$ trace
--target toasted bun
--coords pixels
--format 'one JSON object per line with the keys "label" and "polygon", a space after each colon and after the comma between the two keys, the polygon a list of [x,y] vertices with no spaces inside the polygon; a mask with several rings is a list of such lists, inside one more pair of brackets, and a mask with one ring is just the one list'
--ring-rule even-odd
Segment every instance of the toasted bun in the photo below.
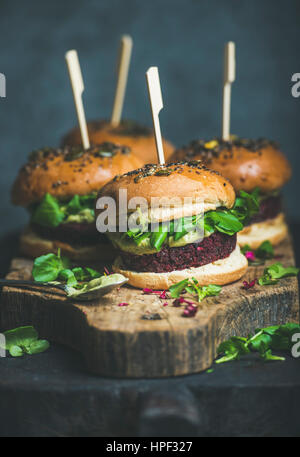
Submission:
{"label": "toasted bun", "polygon": [[267,220],[262,222],[252,224],[249,226],[245,227],[242,231],[237,234],[237,240],[239,245],[243,246],[248,244],[252,249],[257,249],[263,241],[269,240],[272,245],[277,245],[287,237],[288,233],[288,228],[286,223],[282,212],[276,218]]}
{"label": "toasted bun", "polygon": [[275,143],[263,139],[255,140],[235,139],[229,142],[225,142],[221,140],[213,140],[206,143],[203,141],[195,141],[186,147],[176,151],[170,159],[172,161],[198,159],[203,161],[208,167],[218,171],[229,180],[237,192],[243,190],[250,192],[256,187],[260,188],[262,192],[271,192],[282,187],[291,178],[291,168],[289,163]]}
{"label": "toasted bun", "polygon": [[72,260],[85,261],[92,261],[107,262],[111,263],[114,259],[116,255],[116,252],[110,243],[98,243],[93,245],[83,246],[77,246],[68,244],[68,243],[44,238],[35,233],[29,226],[21,235],[20,240],[20,249],[21,253],[28,257],[33,258],[52,252],[57,253],[58,248],[60,248],[63,255]]}
{"label": "toasted bun", "polygon": [[[156,218],[158,220],[164,220],[164,207],[168,208],[170,203],[169,199],[172,199],[172,205],[175,209],[169,219],[175,218],[178,212],[184,209],[183,214],[185,216],[193,215],[199,213],[199,201],[203,201],[206,209],[212,209],[221,206],[229,208],[233,206],[235,199],[235,193],[231,184],[218,173],[205,167],[200,161],[193,161],[191,162],[182,162],[163,165],[147,165],[142,168],[117,177],[105,185],[99,192],[98,197],[108,196],[113,198],[119,207],[119,190],[124,188],[127,192],[127,203],[134,197],[140,197],[144,198],[150,208],[151,206],[151,199],[156,198],[162,209]],[[184,198],[191,200],[184,205]]]}
{"label": "toasted bun", "polygon": [[195,277],[201,286],[210,284],[223,285],[236,281],[243,276],[247,269],[248,263],[244,255],[242,255],[238,246],[237,246],[230,256],[224,259],[218,260],[212,263],[199,267],[164,273],[157,273],[145,272],[141,273],[123,269],[119,257],[113,265],[113,271],[120,273],[127,277],[129,280],[129,284],[138,288],[150,288],[156,290],[164,290],[169,289],[170,286],[184,279]]}
{"label": "toasted bun", "polygon": [[[128,145],[132,150],[135,155],[139,157],[143,164],[156,162],[157,159],[155,141],[153,131],[134,122],[125,120],[121,122],[119,126],[113,128],[110,123],[106,121],[92,121],[88,123],[88,131],[91,144],[100,144],[109,141],[115,143],[120,143]],[[77,145],[82,143],[79,127],[75,127],[63,138],[62,142],[63,146],[68,145]],[[174,151],[174,146],[168,141],[163,139],[163,145],[166,161]]]}
{"label": "toasted bun", "polygon": [[[82,195],[97,191],[117,174],[124,173],[141,166],[141,161],[135,156],[131,154],[130,149],[125,146],[115,145],[111,143],[103,143],[103,144],[85,151],[80,147],[67,147],[63,149],[45,149],[32,153],[28,163],[22,167],[12,188],[12,202],[17,205],[24,206],[40,201],[47,192],[58,198],[70,198],[75,194]],[[106,158],[105,155],[111,155]]]}

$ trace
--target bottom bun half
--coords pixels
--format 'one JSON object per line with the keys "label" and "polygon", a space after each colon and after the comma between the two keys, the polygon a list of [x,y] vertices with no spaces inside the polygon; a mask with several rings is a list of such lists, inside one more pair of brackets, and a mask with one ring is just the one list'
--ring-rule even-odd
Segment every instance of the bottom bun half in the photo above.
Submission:
{"label": "bottom bun half", "polygon": [[263,241],[269,240],[272,245],[277,245],[287,237],[288,233],[288,229],[283,213],[280,213],[279,215],[272,219],[257,223],[254,223],[244,228],[237,236],[237,243],[241,246],[249,245],[252,249],[256,249],[260,246]]}
{"label": "bottom bun half", "polygon": [[163,273],[137,272],[129,270],[125,270],[122,266],[120,257],[116,260],[113,266],[113,271],[120,273],[127,277],[129,279],[128,283],[133,286],[139,288],[149,288],[157,290],[165,290],[182,280],[195,277],[201,286],[210,284],[223,285],[233,282],[241,278],[247,270],[248,263],[245,257],[241,253],[238,245],[230,255],[230,256],[224,259],[218,260],[212,263],[195,268],[186,269]]}
{"label": "bottom bun half", "polygon": [[21,235],[20,240],[20,249],[21,253],[30,258],[35,258],[48,253],[56,253],[60,247],[62,254],[72,260],[79,261],[98,261],[101,263],[109,262],[110,264],[116,256],[116,252],[113,247],[109,242],[105,243],[99,243],[83,246],[75,246],[61,241],[44,238],[35,233],[29,226]]}

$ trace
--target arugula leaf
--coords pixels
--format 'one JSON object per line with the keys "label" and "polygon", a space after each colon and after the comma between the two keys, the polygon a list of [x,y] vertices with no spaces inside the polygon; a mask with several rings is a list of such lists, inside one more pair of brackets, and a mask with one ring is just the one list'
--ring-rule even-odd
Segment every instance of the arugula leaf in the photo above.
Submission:
{"label": "arugula leaf", "polygon": [[75,194],[69,202],[63,202],[52,196],[51,194],[47,193],[43,199],[33,211],[31,221],[43,226],[54,227],[58,226],[67,218],[80,213],[84,214],[84,211],[89,210],[93,213],[96,196],[94,193],[81,196]]}
{"label": "arugula leaf", "polygon": [[241,252],[244,256],[246,253],[246,252],[251,251],[253,251],[253,249],[251,249],[250,245],[246,244],[246,245],[240,247]]}
{"label": "arugula leaf", "polygon": [[202,285],[202,289],[205,293],[205,296],[214,296],[218,295],[221,291],[222,287],[218,285],[210,284],[211,285],[203,286]]}
{"label": "arugula leaf", "polygon": [[[253,253],[255,257],[255,258],[263,260],[270,259],[274,257],[274,250],[272,245],[270,241],[266,240],[266,241],[262,242],[260,246],[255,250],[253,249],[247,244],[241,247],[241,251],[244,255],[248,252]],[[251,265],[256,264],[261,264],[263,263],[259,263],[255,260],[251,261]]]}
{"label": "arugula leaf", "polygon": [[43,226],[53,227],[57,227],[63,220],[66,214],[61,209],[56,199],[47,193],[44,197],[42,201],[38,206],[33,213],[32,218],[32,222],[37,223]]}
{"label": "arugula leaf", "polygon": [[60,271],[58,277],[59,279],[65,281],[67,285],[72,286],[73,286],[77,284],[77,280],[73,271],[69,269],[64,269]]}
{"label": "arugula leaf", "polygon": [[281,357],[279,356],[273,355],[271,349],[270,349],[265,352],[266,353],[261,354],[261,357],[266,361],[285,361],[285,357]]}
{"label": "arugula leaf", "polygon": [[10,355],[14,357],[21,357],[24,353],[33,354],[45,351],[49,346],[49,342],[45,340],[38,340],[38,334],[34,327],[30,326],[24,326],[9,330],[4,332],[5,340],[5,349],[9,351]]}
{"label": "arugula leaf", "polygon": [[90,275],[88,276],[92,279],[100,277],[102,275],[99,272],[91,268],[87,267],[86,266],[85,271]]}
{"label": "arugula leaf", "polygon": [[259,193],[260,195],[260,190],[257,186],[251,194],[250,194],[242,190],[240,191],[239,195],[236,199],[233,209],[231,211],[240,221],[245,226],[253,216],[258,213],[259,209],[260,198]]}
{"label": "arugula leaf", "polygon": [[251,350],[256,351],[262,354],[266,352],[270,347],[272,340],[271,336],[265,333],[262,330],[256,334],[251,338],[249,340],[248,344],[251,349]]}
{"label": "arugula leaf", "polygon": [[272,279],[267,273],[260,278],[258,280],[259,285],[265,286],[266,285],[273,285],[278,283],[278,280],[276,279]]}
{"label": "arugula leaf", "polygon": [[14,345],[9,348],[9,352],[12,357],[19,357],[23,355],[23,350],[20,346]]}
{"label": "arugula leaf", "polygon": [[179,297],[188,284],[189,280],[190,279],[185,279],[171,286],[169,289],[170,294],[172,298],[179,298]]}
{"label": "arugula leaf", "polygon": [[171,286],[169,289],[170,294],[172,298],[179,298],[181,294],[185,291],[192,295],[197,295],[198,299],[198,302],[202,301],[205,297],[210,296],[215,296],[219,294],[221,290],[221,286],[211,284],[206,286],[199,286],[198,281],[194,278],[190,279],[188,278],[181,281]]}
{"label": "arugula leaf", "polygon": [[273,354],[271,350],[291,350],[293,344],[292,339],[293,333],[300,333],[300,324],[288,323],[283,325],[271,326],[264,328],[257,328],[253,336],[249,335],[248,338],[234,337],[220,344],[217,350],[218,355],[224,354],[223,357],[215,361],[215,363],[221,363],[239,359],[241,356],[250,352],[257,352],[264,361],[285,360],[285,358]]}
{"label": "arugula leaf", "polygon": [[277,350],[290,350],[293,344],[292,339],[293,333],[300,333],[300,325],[295,323],[286,323],[288,324],[268,327],[264,329],[257,329],[256,332],[262,331],[266,334],[271,336],[272,340],[272,344],[271,345],[272,349]]}
{"label": "arugula leaf", "polygon": [[48,349],[50,345],[48,341],[46,340],[39,340],[31,342],[28,348],[26,348],[26,353],[30,354],[30,355],[39,353],[43,352]]}
{"label": "arugula leaf", "polygon": [[296,276],[299,272],[299,268],[293,267],[283,267],[282,263],[278,262],[272,265],[266,269],[269,274],[270,274],[272,278],[277,279],[278,279],[289,276]]}
{"label": "arugula leaf", "polygon": [[79,196],[81,208],[94,208],[97,195],[96,193],[90,193],[92,194],[88,194]]}
{"label": "arugula leaf", "polygon": [[80,267],[75,267],[71,270],[75,277],[77,281],[85,281],[83,280],[87,279],[87,274],[85,272],[84,268]]}
{"label": "arugula leaf", "polygon": [[206,286],[199,286],[198,281],[196,281],[193,277],[193,284],[189,283],[189,285],[187,289],[186,287],[187,292],[193,295],[197,294],[198,296],[198,302],[201,302],[205,297],[210,296],[214,296],[219,295],[219,294],[221,290],[221,286],[211,284]]}
{"label": "arugula leaf", "polygon": [[42,282],[46,282],[53,281],[57,279],[61,271],[69,267],[69,263],[68,259],[60,257],[60,253],[57,255],[53,253],[49,253],[36,258],[34,261],[34,263],[32,271],[32,275],[35,281]]}
{"label": "arugula leaf", "polygon": [[71,268],[69,259],[60,256],[60,251],[57,256],[56,254],[52,253],[41,256],[35,259],[32,271],[32,275],[35,281],[42,282],[48,282],[58,280],[65,282],[69,286],[75,286],[79,287],[78,282],[92,279],[100,277],[102,275],[97,271],[88,267],[83,268],[81,267],[77,267]]}
{"label": "arugula leaf", "polygon": [[228,340],[220,344],[217,349],[217,354],[219,355],[224,354],[224,356],[214,362],[219,364],[222,363],[234,360],[238,360],[242,354],[243,355],[249,353],[250,351],[247,345],[247,339],[242,337],[233,336]]}
{"label": "arugula leaf", "polygon": [[66,206],[66,211],[70,214],[75,214],[79,212],[83,209],[81,203],[79,195],[75,194],[73,197],[70,201]]}
{"label": "arugula leaf", "polygon": [[34,327],[30,326],[22,326],[17,328],[10,330],[4,332],[5,339],[6,345],[6,349],[8,350],[13,346],[27,346],[33,341],[37,340],[38,338],[38,334]]}
{"label": "arugula leaf", "polygon": [[96,196],[95,194],[90,194],[82,196],[75,194],[69,202],[65,205],[62,202],[61,204],[66,214],[70,215],[78,214],[82,212],[87,209],[94,210],[94,208]]}
{"label": "arugula leaf", "polygon": [[261,259],[272,259],[274,256],[274,250],[272,245],[270,241],[269,240],[265,240],[255,251],[255,256]]}
{"label": "arugula leaf", "polygon": [[239,353],[240,352],[236,350],[236,351],[229,352],[225,352],[225,355],[217,360],[214,362],[218,364],[228,362],[235,360],[239,360],[240,356]]}
{"label": "arugula leaf", "polygon": [[278,283],[278,279],[280,279],[284,277],[293,276],[297,276],[299,272],[299,268],[293,267],[283,267],[282,263],[278,262],[268,267],[264,270],[264,274],[260,279],[259,277],[258,283],[261,285],[272,285]]}
{"label": "arugula leaf", "polygon": [[212,211],[205,214],[205,222],[209,222],[212,227],[213,225],[216,230],[229,235],[232,235],[239,231],[243,229],[243,225],[235,215],[229,212],[220,210],[218,211]]}
{"label": "arugula leaf", "polygon": [[70,271],[72,271],[75,277],[78,281],[84,281],[88,279],[92,279],[97,278],[101,276],[101,273],[91,268],[87,267],[84,268],[80,267],[75,267]]}

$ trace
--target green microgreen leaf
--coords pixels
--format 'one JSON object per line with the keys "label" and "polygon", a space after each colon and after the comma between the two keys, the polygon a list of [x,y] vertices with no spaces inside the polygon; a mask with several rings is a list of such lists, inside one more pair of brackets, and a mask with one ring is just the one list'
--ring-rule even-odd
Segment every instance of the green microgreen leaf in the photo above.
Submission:
{"label": "green microgreen leaf", "polygon": [[59,205],[57,200],[48,193],[47,193],[41,202],[35,210],[32,215],[32,222],[36,223],[43,226],[53,227],[57,227],[61,223],[65,217],[65,213],[61,209]]}
{"label": "green microgreen leaf", "polygon": [[171,286],[169,289],[170,294],[172,298],[178,298],[185,291],[191,295],[197,296],[198,302],[202,301],[205,297],[210,296],[215,296],[219,294],[221,290],[221,286],[216,285],[212,284],[205,286],[200,286],[195,278],[190,278],[192,279],[187,278],[187,279],[181,281]]}
{"label": "green microgreen leaf", "polygon": [[285,277],[293,276],[297,276],[299,272],[299,268],[293,267],[283,267],[283,265],[279,262],[277,262],[270,266],[265,269],[263,275],[260,279],[259,277],[258,283],[261,285],[272,285],[278,283],[278,280]]}
{"label": "green microgreen leaf", "polygon": [[23,326],[10,330],[4,332],[5,339],[6,345],[6,349],[8,350],[13,346],[27,346],[33,341],[37,340],[38,338],[38,334],[36,330],[35,330],[33,326]]}
{"label": "green microgreen leaf", "polygon": [[74,286],[77,284],[77,280],[74,273],[71,269],[64,269],[59,272],[58,279],[63,281],[67,283],[66,284],[70,286]]}
{"label": "green microgreen leaf", "polygon": [[20,346],[14,345],[9,348],[9,352],[12,357],[19,357],[23,355],[23,350]]}
{"label": "green microgreen leaf", "polygon": [[34,263],[32,271],[32,275],[35,281],[42,282],[47,282],[56,280],[58,277],[60,272],[65,269],[68,268],[70,263],[67,258],[60,257],[60,254],[57,255],[53,253],[49,253],[36,258],[34,261]]}
{"label": "green microgreen leaf", "polygon": [[272,350],[270,349],[265,352],[266,353],[261,354],[262,359],[265,361],[285,361],[285,357],[283,357],[277,356],[272,354]]}
{"label": "green microgreen leaf", "polygon": [[274,250],[272,245],[270,241],[269,240],[265,240],[255,251],[255,256],[259,258],[260,259],[272,259],[274,256]]}
{"label": "green microgreen leaf", "polygon": [[26,350],[26,353],[31,354],[29,355],[40,353],[46,351],[49,347],[50,346],[48,341],[46,340],[36,340],[38,341],[33,341]]}
{"label": "green microgreen leaf", "polygon": [[188,284],[189,280],[190,279],[185,279],[173,285],[169,288],[170,296],[173,298],[179,298],[179,297]]}
{"label": "green microgreen leaf", "polygon": [[76,194],[67,202],[59,200],[48,193],[46,193],[42,200],[33,210],[31,218],[32,222],[47,227],[56,227],[65,221],[69,216],[72,217],[75,215],[81,215],[81,218],[89,221],[94,212],[94,208],[96,196],[96,193],[81,196]]}
{"label": "green microgreen leaf", "polygon": [[288,323],[283,325],[271,326],[255,330],[255,334],[246,338],[238,337],[233,337],[220,344],[217,350],[218,355],[224,356],[214,361],[217,363],[227,362],[233,360],[237,360],[242,356],[250,352],[257,352],[264,361],[282,361],[286,358],[272,354],[272,350],[283,350],[290,351],[294,343],[292,339],[293,333],[300,333],[300,325],[295,323]]}
{"label": "green microgreen leaf", "polygon": [[38,340],[38,334],[33,326],[24,326],[13,329],[4,332],[5,340],[5,349],[9,351],[10,355],[14,357],[21,357],[24,353],[33,354],[45,351],[49,346],[48,341],[44,340]]}
{"label": "green microgreen leaf", "polygon": [[258,213],[259,209],[260,197],[260,191],[257,186],[252,193],[248,193],[242,190],[240,192],[238,197],[236,198],[234,206],[231,211],[239,220],[243,225],[246,225],[254,215]]}
{"label": "green microgreen leaf", "polygon": [[101,273],[89,267],[86,267],[85,270],[87,274],[88,274],[91,279],[97,278],[101,276]]}

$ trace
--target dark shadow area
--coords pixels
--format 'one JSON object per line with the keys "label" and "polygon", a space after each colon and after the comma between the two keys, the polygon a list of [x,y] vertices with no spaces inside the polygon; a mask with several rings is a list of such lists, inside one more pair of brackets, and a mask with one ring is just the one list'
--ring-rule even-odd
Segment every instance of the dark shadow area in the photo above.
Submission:
{"label": "dark shadow area", "polygon": [[12,258],[18,255],[19,245],[19,241],[20,231],[15,230],[10,233],[6,233],[5,235],[0,238],[0,254],[1,252],[0,261],[0,277],[3,278],[7,274]]}
{"label": "dark shadow area", "polygon": [[300,232],[300,222],[296,221],[292,221],[289,225],[293,241],[294,251],[295,252],[296,264],[298,266],[300,266],[300,236],[299,238]]}

